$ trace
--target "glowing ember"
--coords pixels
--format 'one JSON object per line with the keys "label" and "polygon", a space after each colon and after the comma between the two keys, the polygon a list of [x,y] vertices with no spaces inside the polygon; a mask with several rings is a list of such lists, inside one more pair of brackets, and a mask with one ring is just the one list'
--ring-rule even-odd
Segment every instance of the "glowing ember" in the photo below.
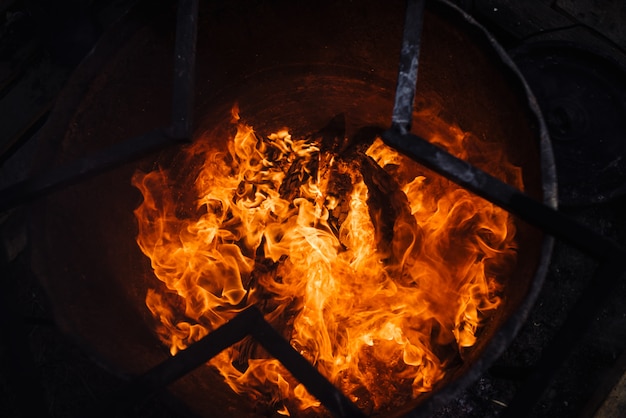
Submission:
{"label": "glowing ember", "polygon": [[[247,306],[258,305],[267,319],[293,346],[360,407],[372,411],[383,411],[433,389],[459,357],[459,352],[475,343],[481,323],[500,304],[498,280],[506,277],[515,260],[514,225],[507,212],[428,171],[372,137],[368,144],[352,144],[341,135],[317,134],[305,139],[293,138],[286,129],[261,138],[234,113],[237,132],[225,150],[220,139],[200,138],[186,151],[189,157],[204,161],[193,184],[173,184],[173,174],[163,171],[136,173],[132,183],[142,191],[145,200],[135,213],[139,222],[138,244],[151,261],[155,274],[171,292],[149,291],[145,302],[159,323],[158,332],[173,354],[200,339]],[[303,410],[317,411],[319,403],[274,359],[248,339],[210,361],[233,390],[266,401],[285,416]],[[451,126],[444,135],[435,135],[432,140],[462,158],[468,158],[466,148],[483,154],[476,139]],[[520,188],[520,170],[496,158],[491,162]],[[193,205],[183,197],[192,192]]]}

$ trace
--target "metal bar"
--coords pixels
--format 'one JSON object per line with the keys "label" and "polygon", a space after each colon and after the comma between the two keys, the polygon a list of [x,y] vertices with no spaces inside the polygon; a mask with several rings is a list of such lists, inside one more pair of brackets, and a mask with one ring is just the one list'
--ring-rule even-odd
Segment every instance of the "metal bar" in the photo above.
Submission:
{"label": "metal bar", "polygon": [[264,319],[262,314],[254,305],[245,309],[232,319],[195,343],[136,378],[116,396],[115,401],[110,404],[115,408],[123,408],[136,403],[170,384],[207,362],[222,351],[249,335],[256,339],[270,354],[281,362],[293,376],[335,416],[344,418],[351,417],[359,418],[365,416],[350,400],[338,390],[303,357]]}
{"label": "metal bar", "polygon": [[413,134],[403,134],[393,128],[383,132],[383,139],[391,146],[422,164],[482,197],[500,206],[533,225],[563,240],[602,261],[626,259],[626,251],[611,240],[600,235],[553,209],[532,198],[526,194],[473,166],[467,162],[450,154],[444,150]]}
{"label": "metal bar", "polygon": [[253,326],[258,320],[259,312],[256,308],[252,307],[241,312],[231,320],[210,333],[184,350],[169,358],[132,381],[121,393],[118,398],[124,403],[136,402],[165,387],[208,361],[225,349],[238,342],[250,334]]}
{"label": "metal bar", "polygon": [[176,38],[174,61],[174,77],[171,116],[171,135],[178,139],[190,141],[193,131],[193,121],[196,49],[198,9],[199,0],[179,0],[177,15]]}
{"label": "metal bar", "polygon": [[411,134],[402,134],[393,128],[383,133],[383,137],[390,145],[431,169],[491,202],[500,206],[533,225],[579,249],[587,253],[600,262],[592,281],[576,304],[570,311],[568,318],[550,344],[544,349],[544,353],[507,409],[506,418],[515,418],[528,416],[570,354],[576,343],[591,326],[595,312],[617,284],[626,271],[623,261],[626,256],[626,251],[611,240],[593,231],[492,176],[423,139]]}
{"label": "metal bar", "polygon": [[253,336],[271,355],[279,360],[299,382],[305,386],[310,394],[314,396],[336,417],[366,417],[341,391],[336,388],[314,367],[303,357],[275,330],[262,318],[262,317],[253,328]]}
{"label": "metal bar", "polygon": [[574,348],[582,337],[591,327],[604,301],[615,289],[626,270],[623,260],[617,259],[613,261],[601,264],[596,270],[592,280],[570,311],[566,320],[548,346],[544,348],[540,359],[533,367],[531,373],[510,403],[503,416],[507,418],[519,418],[528,417],[564,363],[570,356]]}
{"label": "metal bar", "polygon": [[405,18],[397,83],[392,118],[392,126],[400,132],[405,133],[410,131],[412,119],[413,104],[416,87],[420,48],[420,44],[423,22],[424,6],[425,0],[407,0],[407,6]]}
{"label": "metal bar", "polygon": [[159,129],[129,140],[113,145],[109,148],[45,172],[0,190],[0,212],[4,211],[70,185],[118,167],[123,164],[133,161],[181,141],[189,141],[192,135],[194,80],[197,28],[198,0],[180,0],[178,11],[176,44],[175,51],[171,125],[166,129]]}
{"label": "metal bar", "polygon": [[36,198],[58,190],[64,187],[84,180],[145,156],[150,153],[160,150],[170,145],[177,144],[174,140],[162,130],[157,130],[138,137],[113,145],[107,149],[79,159],[65,165],[51,169],[45,172],[0,190],[0,212],[30,201]]}

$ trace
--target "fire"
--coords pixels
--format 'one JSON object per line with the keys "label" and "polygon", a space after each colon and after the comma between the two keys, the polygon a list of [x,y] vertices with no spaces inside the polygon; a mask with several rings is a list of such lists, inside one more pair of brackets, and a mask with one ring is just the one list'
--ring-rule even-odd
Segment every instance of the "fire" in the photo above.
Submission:
{"label": "fire", "polygon": [[[200,169],[192,174],[193,184],[177,184],[171,171],[136,172],[132,183],[141,190],[145,201],[134,211],[139,223],[138,245],[150,259],[155,274],[168,291],[149,290],[145,302],[159,324],[157,332],[173,354],[194,343],[246,307],[255,304],[292,345],[361,408],[379,412],[432,390],[465,349],[475,344],[481,325],[500,304],[500,284],[515,264],[515,224],[507,212],[432,173],[373,138],[369,143],[349,146],[341,134],[329,143],[328,134],[295,139],[286,129],[262,137],[241,120],[234,109],[235,136],[227,141],[202,137],[186,150],[188,158],[202,161]],[[267,402],[284,416],[304,410],[317,410],[319,404],[281,365],[248,339],[222,352],[210,362],[233,390]],[[473,157],[467,153],[484,151],[477,139],[453,126],[433,135],[432,140],[463,158]],[[520,170],[505,162],[494,160],[504,176],[521,185]]]}

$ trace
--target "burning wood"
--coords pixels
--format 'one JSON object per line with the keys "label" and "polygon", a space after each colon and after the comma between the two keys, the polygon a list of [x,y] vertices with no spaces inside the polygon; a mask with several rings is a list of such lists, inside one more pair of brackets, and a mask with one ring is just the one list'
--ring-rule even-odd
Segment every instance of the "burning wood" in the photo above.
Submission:
{"label": "burning wood", "polygon": [[[499,306],[499,280],[505,279],[515,259],[514,225],[508,213],[433,174],[384,145],[373,128],[363,129],[348,141],[343,116],[335,117],[327,127],[305,139],[294,138],[285,130],[261,137],[235,115],[237,132],[225,151],[214,139],[202,138],[186,151],[204,160],[201,169],[193,174],[195,202],[175,200],[171,187],[190,188],[189,184],[170,185],[167,171],[136,173],[132,183],[142,191],[145,200],[136,211],[140,232],[137,240],[143,252],[151,259],[155,275],[179,298],[176,303],[151,290],[145,301],[159,323],[158,334],[174,353],[198,340],[247,306],[257,305],[275,328],[324,375],[363,409],[381,413],[433,389],[460,357],[462,350],[475,344],[482,322]],[[234,391],[267,401],[283,414],[318,412],[318,403],[279,363],[247,340],[227,350],[211,361]],[[467,149],[462,142],[472,137],[451,126],[446,134],[434,139],[451,149]],[[505,162],[493,161],[518,182],[520,172]],[[193,215],[180,216],[180,208],[193,204],[199,210]],[[480,143],[468,148],[482,152]]]}

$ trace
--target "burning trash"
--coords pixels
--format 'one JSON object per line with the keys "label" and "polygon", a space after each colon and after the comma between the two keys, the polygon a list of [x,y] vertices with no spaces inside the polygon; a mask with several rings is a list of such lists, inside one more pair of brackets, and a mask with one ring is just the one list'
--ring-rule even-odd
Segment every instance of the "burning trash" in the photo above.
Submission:
{"label": "burning trash", "polygon": [[[156,331],[173,354],[186,348],[249,306],[255,305],[286,340],[363,411],[380,414],[432,390],[448,371],[462,363],[463,352],[480,338],[481,326],[501,304],[499,290],[516,263],[515,227],[511,214],[426,169],[382,143],[375,128],[363,128],[347,139],[341,114],[318,132],[298,138],[280,127],[273,133],[261,134],[246,124],[233,108],[233,124],[237,132],[230,138],[201,137],[186,149],[183,175],[164,169],[135,174],[133,182],[145,199],[135,212],[139,225],[138,243],[161,283],[147,292],[146,303],[158,323]],[[319,414],[319,403],[273,358],[248,337],[210,361],[234,392],[245,394],[285,415]],[[436,131],[430,140],[461,158],[481,164],[491,164],[498,175],[522,187],[520,169],[502,160],[502,155],[473,136],[451,125]]]}

